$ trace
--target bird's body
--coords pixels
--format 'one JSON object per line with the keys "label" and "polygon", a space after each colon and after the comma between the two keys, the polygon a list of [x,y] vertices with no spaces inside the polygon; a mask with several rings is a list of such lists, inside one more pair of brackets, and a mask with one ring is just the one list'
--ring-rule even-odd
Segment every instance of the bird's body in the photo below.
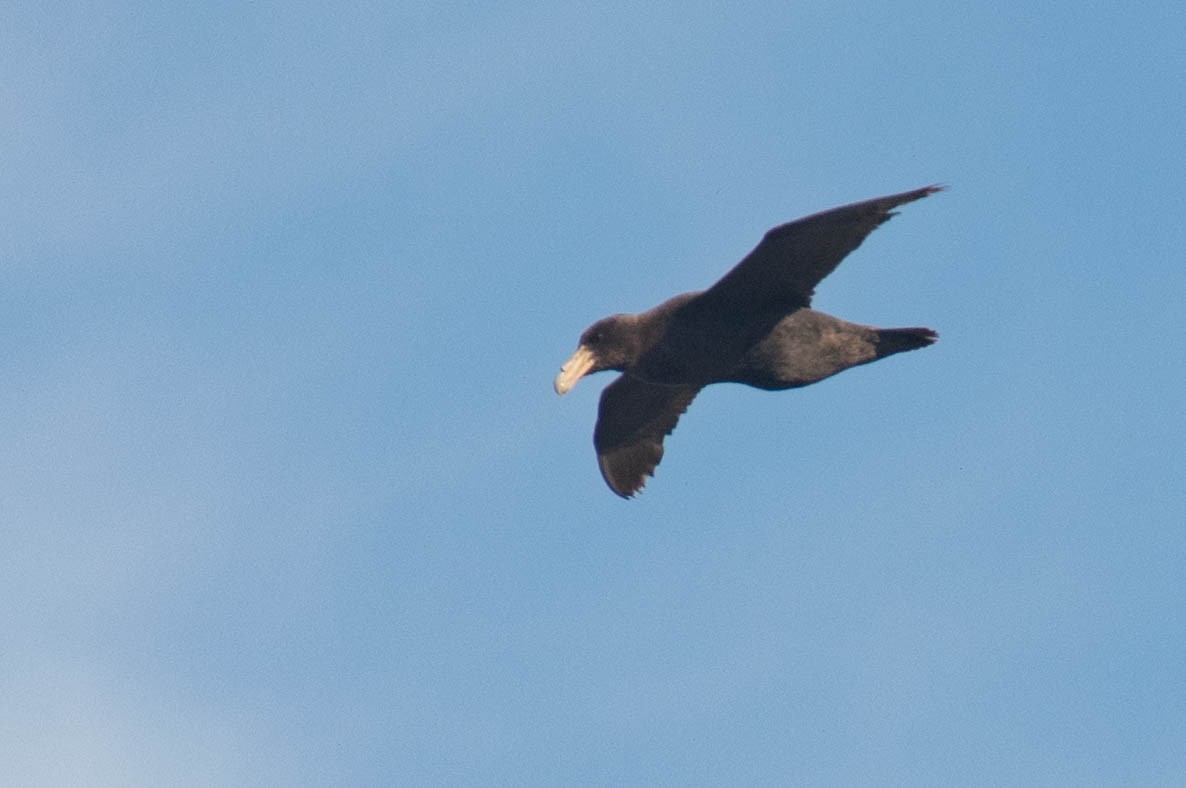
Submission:
{"label": "bird's body", "polygon": [[894,353],[927,346],[938,338],[932,330],[921,328],[879,329],[848,322],[808,307],[796,311],[779,322],[767,336],[749,350],[727,380],[767,390],[781,390],[805,386],[822,380],[854,366],[865,364]]}
{"label": "bird's body", "polygon": [[555,379],[556,391],[563,394],[584,374],[611,369],[624,373],[602,392],[594,440],[603,477],[614,492],[627,498],[639,491],[663,455],[663,441],[700,389],[715,382],[735,382],[771,391],[806,386],[847,369],[899,352],[923,347],[937,340],[935,332],[925,328],[878,329],[845,321],[810,308],[814,287],[876,227],[894,215],[891,209],[939,190],[934,186],[825,211],[772,229],[749,255],[708,290],[681,294],[645,312],[601,319],[582,334],[580,346]]}

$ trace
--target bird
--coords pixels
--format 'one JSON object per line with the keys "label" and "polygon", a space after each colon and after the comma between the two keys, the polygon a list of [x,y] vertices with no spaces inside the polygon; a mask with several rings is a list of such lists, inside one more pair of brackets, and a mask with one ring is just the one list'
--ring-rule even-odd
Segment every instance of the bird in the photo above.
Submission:
{"label": "bird", "polygon": [[929,346],[939,338],[935,331],[922,327],[884,329],[849,322],[811,308],[815,287],[876,228],[897,214],[896,208],[943,190],[947,186],[932,185],[834,208],[773,227],[745,257],[707,290],[682,293],[642,313],[613,315],[597,321],[580,335],[578,346],[554,380],[555,393],[563,396],[584,376],[609,369],[622,373],[601,392],[593,438],[599,468],[606,483],[616,495],[629,499],[641,491],[664,456],[664,441],[702,388],[715,383],[739,383],[771,392],[811,385],[851,367],[868,363],[897,353]]}

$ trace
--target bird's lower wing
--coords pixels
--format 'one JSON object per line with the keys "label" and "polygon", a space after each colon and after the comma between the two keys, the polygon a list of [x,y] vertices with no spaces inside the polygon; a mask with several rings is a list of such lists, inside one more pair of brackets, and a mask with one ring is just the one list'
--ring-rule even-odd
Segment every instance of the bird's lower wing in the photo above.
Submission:
{"label": "bird's lower wing", "polygon": [[639,492],[664,454],[663,439],[674,430],[679,419],[699,391],[699,387],[651,384],[623,374],[602,392],[594,435],[594,442],[602,475],[610,488],[618,495],[628,498]]}

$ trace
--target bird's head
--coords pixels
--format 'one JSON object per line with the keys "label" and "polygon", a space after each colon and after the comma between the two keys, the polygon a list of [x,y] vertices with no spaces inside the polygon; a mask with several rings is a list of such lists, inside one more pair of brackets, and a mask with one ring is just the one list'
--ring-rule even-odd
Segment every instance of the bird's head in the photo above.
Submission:
{"label": "bird's head", "polygon": [[596,322],[581,335],[577,349],[561,369],[554,382],[554,388],[558,394],[566,394],[578,380],[588,374],[611,369],[621,371],[638,357],[638,338],[633,330],[635,315],[615,315]]}

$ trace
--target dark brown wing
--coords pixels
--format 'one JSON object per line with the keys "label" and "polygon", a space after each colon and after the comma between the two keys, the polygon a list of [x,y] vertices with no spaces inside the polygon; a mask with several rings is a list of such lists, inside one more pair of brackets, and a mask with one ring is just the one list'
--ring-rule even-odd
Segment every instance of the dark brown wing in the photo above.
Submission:
{"label": "dark brown wing", "polygon": [[746,309],[760,303],[785,303],[787,307],[808,306],[817,284],[833,271],[848,254],[857,248],[874,229],[894,215],[893,208],[927,196],[946,187],[930,186],[903,193],[878,198],[832,209],[781,225],[768,231],[760,243],[738,264],[700,297],[704,305],[724,309]]}
{"label": "dark brown wing", "polygon": [[675,427],[680,417],[697,394],[699,387],[670,386],[650,384],[623,374],[602,392],[594,435],[594,442],[602,475],[609,486],[616,494],[628,499],[643,488],[647,475],[651,475],[663,456],[663,440]]}

